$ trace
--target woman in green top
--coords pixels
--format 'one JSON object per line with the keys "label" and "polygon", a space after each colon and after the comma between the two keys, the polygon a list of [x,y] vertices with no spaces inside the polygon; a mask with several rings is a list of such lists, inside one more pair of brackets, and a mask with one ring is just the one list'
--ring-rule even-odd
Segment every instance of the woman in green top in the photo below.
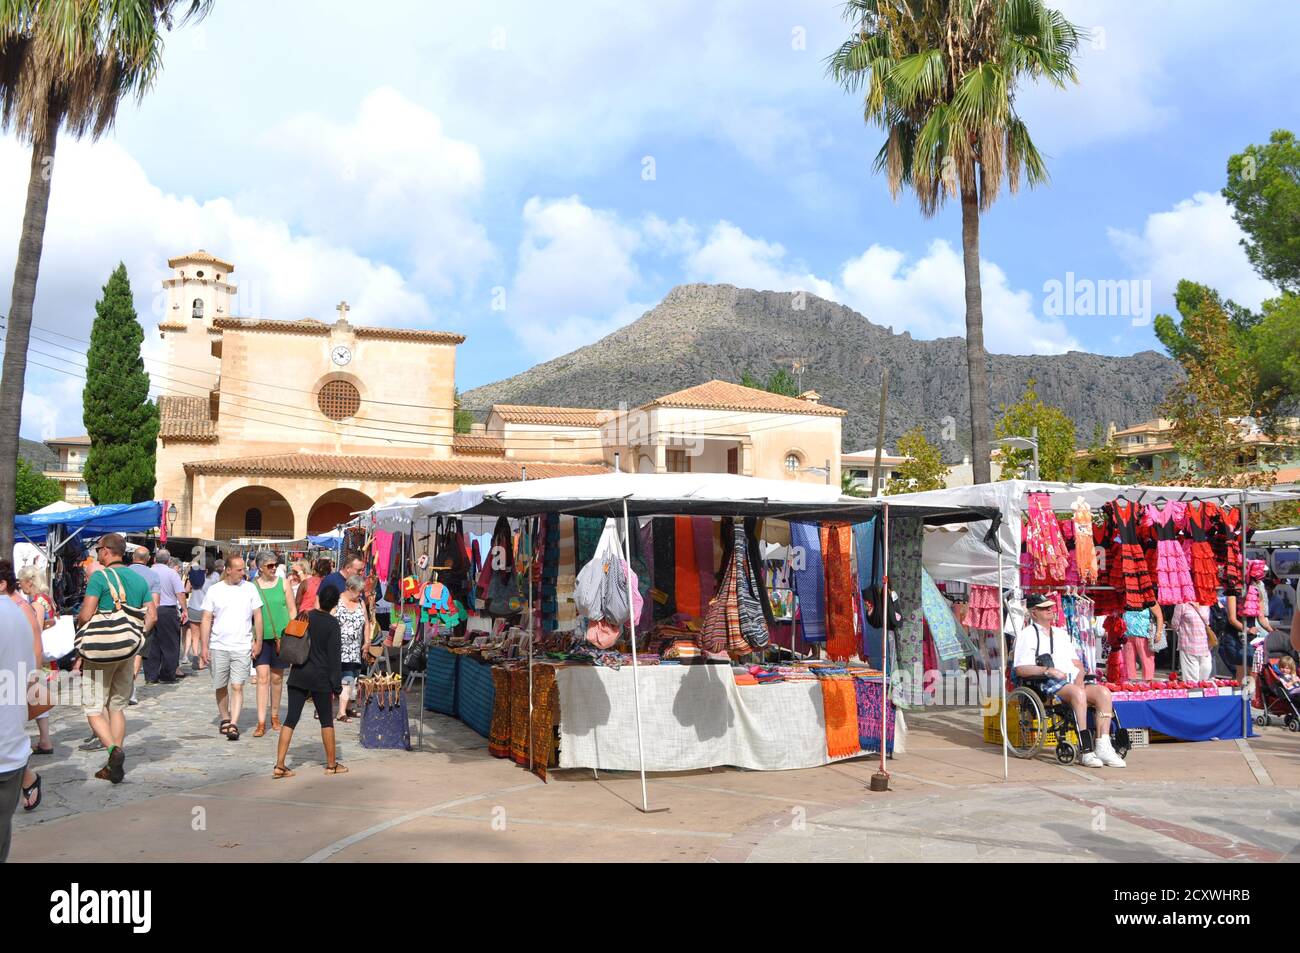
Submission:
{"label": "woman in green top", "polygon": [[269,700],[271,713],[270,726],[277,732],[280,728],[279,714],[283,684],[284,669],[289,667],[279,659],[279,640],[288,622],[295,617],[284,579],[277,576],[276,570],[279,563],[277,556],[271,552],[262,552],[257,557],[258,575],[254,583],[262,602],[263,639],[261,651],[255,660],[255,679],[257,702],[257,724],[253,737],[263,737],[266,732],[266,714]]}

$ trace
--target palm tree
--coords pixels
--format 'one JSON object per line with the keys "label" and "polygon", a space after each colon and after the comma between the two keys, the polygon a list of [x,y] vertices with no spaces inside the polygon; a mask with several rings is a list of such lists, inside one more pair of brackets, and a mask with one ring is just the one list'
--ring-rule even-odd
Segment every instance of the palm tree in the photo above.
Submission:
{"label": "palm tree", "polygon": [[841,494],[854,497],[867,497],[869,494],[866,488],[858,483],[854,473],[843,469],[841,476]]}
{"label": "palm tree", "polygon": [[160,71],[164,31],[207,15],[214,0],[0,0],[0,131],[11,132],[32,147],[26,202],[15,268],[0,389],[0,554],[12,550],[16,465],[28,343],[58,136],[61,128],[75,137],[98,138],[112,126],[120,103],[129,96],[142,99]]}
{"label": "palm tree", "polygon": [[974,479],[978,484],[990,480],[990,409],[979,268],[979,217],[996,199],[1004,180],[1014,194],[1023,179],[1031,186],[1048,181],[1046,166],[1013,105],[1019,79],[1044,79],[1060,88],[1077,79],[1072,57],[1085,33],[1039,0],[848,0],[843,11],[854,32],[828,59],[828,73],[850,93],[865,89],[864,121],[886,130],[886,141],[875,158],[874,170],[885,174],[894,199],[906,185],[916,194],[923,216],[930,217],[950,198],[958,198],[961,206],[969,394]]}

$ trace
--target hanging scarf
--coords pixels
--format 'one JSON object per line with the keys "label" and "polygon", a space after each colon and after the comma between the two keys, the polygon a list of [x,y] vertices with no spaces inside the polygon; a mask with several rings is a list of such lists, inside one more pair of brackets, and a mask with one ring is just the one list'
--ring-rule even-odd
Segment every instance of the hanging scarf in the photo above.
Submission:
{"label": "hanging scarf", "polygon": [[1093,531],[1093,517],[1088,503],[1081,497],[1075,501],[1073,509],[1075,552],[1078,574],[1083,585],[1095,585],[1098,578],[1098,562],[1094,546]]}
{"label": "hanging scarf", "polygon": [[852,594],[855,590],[856,578],[851,574],[850,557],[852,534],[850,528],[844,524],[825,524],[821,529],[821,540],[825,557],[827,654],[834,660],[845,661],[861,651],[859,638],[854,622]]}
{"label": "hanging scarf", "polygon": [[923,611],[938,657],[946,662],[962,658],[965,654],[958,636],[956,621],[947,601],[928,572],[922,568],[921,578]]}
{"label": "hanging scarf", "polygon": [[652,520],[653,569],[654,586],[664,597],[662,602],[655,601],[653,612],[655,620],[671,618],[677,611],[676,603],[675,534],[676,520],[672,517],[657,517]]}
{"label": "hanging scarf", "polygon": [[866,521],[854,524],[852,530],[857,563],[857,588],[861,591],[870,589],[875,583],[873,576],[873,567],[877,516]]}
{"label": "hanging scarf", "polygon": [[825,642],[827,637],[824,610],[824,574],[818,529],[815,524],[790,522],[791,546],[801,551],[803,567],[796,558],[792,571],[792,582],[798,601],[800,631],[806,642]]}
{"label": "hanging scarf", "polygon": [[700,584],[700,571],[696,559],[696,551],[693,526],[690,517],[679,516],[674,518],[675,528],[675,592],[678,611],[696,617],[702,617],[704,605]]}

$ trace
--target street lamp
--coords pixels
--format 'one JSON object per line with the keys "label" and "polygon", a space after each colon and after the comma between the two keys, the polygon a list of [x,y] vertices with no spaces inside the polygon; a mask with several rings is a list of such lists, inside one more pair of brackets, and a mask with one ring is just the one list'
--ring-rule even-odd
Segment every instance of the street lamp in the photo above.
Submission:
{"label": "street lamp", "polygon": [[1032,450],[1033,456],[1033,467],[1032,480],[1041,480],[1039,468],[1039,452],[1038,429],[1035,425],[1032,429],[1032,437],[1028,438],[1017,436],[1003,438],[993,441],[998,445],[1002,445],[1013,449]]}
{"label": "street lamp", "polygon": [[831,471],[830,460],[827,459],[824,467],[819,467],[815,466],[798,468],[797,472],[806,473],[814,473],[825,476],[826,485],[829,485],[831,481]]}
{"label": "street lamp", "polygon": [[166,513],[166,517],[168,525],[169,536],[174,529],[174,525],[178,514],[177,506],[173,503],[168,506]]}

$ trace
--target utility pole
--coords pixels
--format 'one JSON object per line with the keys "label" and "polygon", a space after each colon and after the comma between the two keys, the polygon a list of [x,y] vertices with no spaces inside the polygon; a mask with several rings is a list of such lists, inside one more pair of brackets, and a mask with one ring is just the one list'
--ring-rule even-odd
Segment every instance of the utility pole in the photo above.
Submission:
{"label": "utility pole", "polygon": [[879,496],[882,462],[883,445],[885,437],[886,409],[888,397],[888,386],[889,370],[886,366],[881,373],[881,393],[879,403],[878,425],[872,485],[872,497]]}

